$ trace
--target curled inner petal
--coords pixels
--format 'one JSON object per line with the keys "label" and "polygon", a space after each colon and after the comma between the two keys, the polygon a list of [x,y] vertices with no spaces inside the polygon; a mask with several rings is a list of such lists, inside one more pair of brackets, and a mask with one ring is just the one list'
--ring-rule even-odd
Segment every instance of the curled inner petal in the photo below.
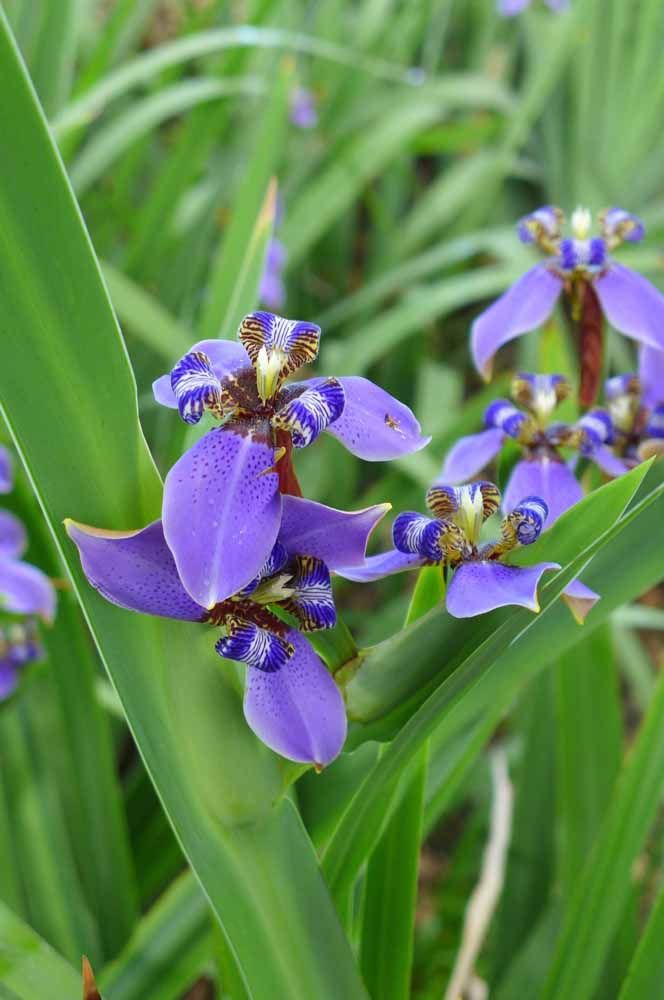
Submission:
{"label": "curled inner petal", "polygon": [[509,401],[505,399],[497,399],[485,410],[484,423],[487,428],[497,428],[507,435],[516,440],[529,440],[536,429],[531,418],[519,410]]}
{"label": "curled inner petal", "polygon": [[292,596],[282,605],[299,619],[301,630],[305,632],[331,628],[336,624],[336,614],[329,570],[322,560],[307,556],[298,556],[295,560],[295,571],[291,582]]}
{"label": "curled inner petal", "polygon": [[197,424],[206,409],[217,414],[221,414],[221,385],[213,370],[209,357],[204,352],[191,352],[183,357],[172,370],[170,378],[172,387],[181,417],[188,424]]}
{"label": "curled inner petal", "polygon": [[550,205],[546,205],[521,218],[517,225],[517,230],[520,240],[525,243],[536,243],[546,250],[551,250],[560,236],[564,219],[564,215],[560,208]]}
{"label": "curled inner petal", "polygon": [[215,648],[222,657],[238,661],[268,673],[280,670],[294,653],[293,645],[281,637],[253,623],[240,618],[231,617],[226,620],[228,634],[217,641]]}
{"label": "curled inner petal", "polygon": [[619,207],[613,207],[600,213],[599,219],[603,234],[612,250],[623,241],[638,242],[645,236],[645,228],[641,219]]}
{"label": "curled inner petal", "polygon": [[501,525],[502,543],[505,552],[516,545],[529,545],[536,541],[543,530],[548,514],[548,506],[542,498],[535,496],[530,496],[523,499],[506,517]]}
{"label": "curled inner petal", "polygon": [[597,448],[606,443],[611,443],[613,436],[613,425],[609,411],[596,408],[584,415],[576,424],[576,430],[578,434],[578,442],[577,446],[583,455],[590,457]]}
{"label": "curled inner petal", "polygon": [[447,528],[446,522],[428,517],[415,512],[404,512],[395,519],[392,532],[394,545],[399,552],[417,554],[434,563],[440,562],[445,558],[441,540]]}
{"label": "curled inner petal", "polygon": [[341,416],[344,408],[345,398],[343,387],[337,379],[329,378],[315,386],[309,387],[300,395],[292,399],[276,413],[272,420],[272,427],[290,432],[294,447],[299,448],[306,447],[316,439],[320,433]]}
{"label": "curled inner petal", "polygon": [[546,420],[558,405],[569,395],[571,388],[568,381],[564,376],[557,374],[550,375],[546,374],[519,373],[512,382],[512,395],[516,402],[528,408],[541,421]]}
{"label": "curled inner petal", "polygon": [[280,377],[284,378],[302,366],[315,360],[318,354],[321,331],[319,327],[312,323],[287,319],[265,311],[257,311],[244,317],[238,332],[238,337],[245,348],[253,364],[257,363],[260,351],[264,348],[268,356],[276,354],[281,356]]}
{"label": "curled inner petal", "polygon": [[289,557],[286,548],[278,540],[274,546],[270,555],[256,577],[245,587],[240,591],[238,596],[244,597],[253,594],[259,586],[261,582],[279,573],[285,567]]}

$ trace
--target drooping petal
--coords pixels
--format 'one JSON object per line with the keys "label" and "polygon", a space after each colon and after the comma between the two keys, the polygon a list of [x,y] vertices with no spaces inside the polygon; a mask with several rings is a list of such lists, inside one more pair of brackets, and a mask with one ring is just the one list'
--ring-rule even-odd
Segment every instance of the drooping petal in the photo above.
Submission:
{"label": "drooping petal", "polygon": [[536,612],[540,610],[536,591],[545,570],[561,568],[555,563],[542,563],[527,567],[508,566],[497,562],[469,562],[461,565],[455,572],[447,589],[446,606],[449,613],[456,618],[472,617],[504,606],[519,605]]}
{"label": "drooping petal", "polygon": [[226,623],[229,634],[218,640],[215,647],[220,656],[244,663],[249,667],[265,673],[273,673],[281,670],[293,655],[294,647],[291,642],[272,632],[253,623],[240,618],[229,618]]}
{"label": "drooping petal", "polygon": [[609,447],[605,445],[601,445],[592,451],[590,457],[595,464],[604,472],[609,476],[616,477],[621,475],[628,471],[630,467],[619,457],[614,454]]}
{"label": "drooping petal", "polygon": [[572,471],[566,463],[546,457],[530,460],[520,460],[513,468],[503,499],[503,509],[508,513],[514,509],[525,496],[538,496],[544,500],[549,510],[546,526],[550,527],[560,515],[584,497],[583,489]]}
{"label": "drooping petal", "polygon": [[[338,378],[344,390],[345,404],[341,416],[328,427],[327,431],[343,443],[352,455],[369,461],[387,461],[420,450],[430,441],[430,437],[422,437],[419,423],[410,409],[371,381],[359,376],[351,376]],[[304,384],[312,385],[319,383],[321,379],[313,379]]]}
{"label": "drooping petal", "polygon": [[301,448],[308,446],[332,423],[340,417],[344,409],[345,397],[341,383],[335,377],[319,381],[318,385],[307,388],[302,394],[291,399],[273,416],[272,423],[273,428],[288,431],[291,435],[294,447]]}
{"label": "drooping petal", "polygon": [[50,622],[55,615],[56,598],[55,591],[50,580],[42,571],[31,565],[17,559],[3,558],[0,562],[0,608],[16,614],[35,614]]}
{"label": "drooping petal", "polygon": [[491,306],[474,321],[471,332],[471,351],[476,368],[485,379],[490,380],[493,358],[498,349],[509,341],[540,326],[551,313],[562,289],[562,281],[543,264],[538,264],[528,271]]}
{"label": "drooping petal", "polygon": [[0,700],[3,700],[10,696],[16,688],[18,681],[18,673],[16,665],[12,663],[9,659],[3,658],[0,652]]}
{"label": "drooping petal", "polygon": [[290,584],[294,588],[292,597],[282,605],[297,617],[302,631],[312,631],[333,628],[337,620],[329,569],[323,561],[310,556],[296,556],[295,561],[295,572]]}
{"label": "drooping petal", "polygon": [[0,445],[0,494],[10,493],[13,488],[13,461],[10,452],[4,446]]}
{"label": "drooping petal", "polygon": [[441,544],[441,537],[445,534],[446,523],[415,512],[405,512],[398,515],[394,522],[392,531],[393,541],[396,549],[403,553],[416,554],[433,563],[443,561],[444,553]]}
{"label": "drooping petal", "polygon": [[284,495],[282,499],[282,516],[278,539],[290,555],[311,555],[325,562],[330,570],[334,570],[339,566],[361,565],[364,560],[368,540],[374,528],[390,509],[390,504],[379,504],[354,512],[343,511],[299,497]]}
{"label": "drooping petal", "polygon": [[340,753],[345,741],[347,728],[345,708],[342,696],[332,677],[305,638],[293,630],[286,636],[296,651],[282,669],[272,673],[249,669],[247,673],[244,706],[245,719],[258,737],[273,750],[288,759],[302,763],[311,763],[320,767],[328,764]]}
{"label": "drooping petal", "polygon": [[408,570],[418,568],[424,565],[427,561],[424,557],[416,553],[405,553],[395,549],[380,554],[368,557],[362,565],[337,567],[335,573],[339,576],[350,581],[364,583],[371,582]]}
{"label": "drooping petal", "polygon": [[[251,362],[244,347],[236,341],[212,339],[196,342],[187,353],[204,353],[210,360],[212,369],[216,377],[221,381],[232,373],[244,368],[250,367]],[[178,409],[178,404],[171,383],[171,373],[169,372],[155,380],[152,386],[155,399],[159,404],[174,409]]]}
{"label": "drooping petal", "polygon": [[318,354],[321,331],[319,326],[310,322],[290,320],[266,311],[258,311],[244,316],[238,332],[238,338],[255,366],[262,348],[270,355],[276,353],[283,355],[283,362],[280,371],[282,377],[315,360]]}
{"label": "drooping petal", "polygon": [[664,402],[664,351],[647,346],[642,346],[639,351],[639,379],[641,387],[641,396],[643,404],[648,408],[652,408]]}
{"label": "drooping petal", "polygon": [[646,279],[636,272],[622,265],[612,261],[607,269],[595,282],[595,288],[603,310],[608,320],[617,330],[647,346],[664,351],[664,296]]}
{"label": "drooping petal", "polygon": [[441,484],[459,484],[467,481],[472,478],[488,465],[499,452],[505,439],[505,433],[498,427],[492,427],[479,433],[460,438],[448,453],[445,459],[439,480]]}
{"label": "drooping petal", "polygon": [[600,595],[589,588],[578,579],[576,579],[567,586],[561,595],[563,600],[569,607],[574,617],[579,624],[583,624],[587,615],[592,608],[600,599]]}
{"label": "drooping petal", "polygon": [[4,510],[0,510],[0,558],[7,557],[17,558],[21,556],[27,547],[27,538],[25,529],[21,521],[15,516],[9,512]]}
{"label": "drooping petal", "polygon": [[240,591],[256,577],[271,553],[279,529],[281,506],[277,474],[273,472],[274,454],[268,426],[258,425],[252,429],[238,423],[231,422],[210,431],[179,459],[165,479],[162,516],[165,539],[173,554],[179,575],[185,588],[193,599],[206,609]]}
{"label": "drooping petal", "polygon": [[83,569],[91,585],[109,601],[123,608],[152,615],[182,620],[201,621],[206,611],[192,600],[180,581],[172,554],[165,541],[161,521],[156,521],[137,531],[107,531],[68,520],[65,524],[67,532],[78,548]]}

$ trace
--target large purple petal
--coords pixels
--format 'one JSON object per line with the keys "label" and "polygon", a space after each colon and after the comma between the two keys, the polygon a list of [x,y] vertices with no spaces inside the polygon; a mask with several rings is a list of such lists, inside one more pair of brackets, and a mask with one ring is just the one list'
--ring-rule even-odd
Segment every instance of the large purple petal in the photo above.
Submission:
{"label": "large purple petal", "polygon": [[21,556],[27,547],[27,538],[24,526],[20,520],[8,511],[0,510],[0,558],[7,557],[17,558]]}
{"label": "large purple petal", "polygon": [[311,555],[325,562],[330,570],[334,570],[339,566],[355,566],[363,563],[369,537],[375,527],[390,509],[390,504],[379,504],[354,512],[341,511],[307,499],[286,495],[282,499],[282,517],[278,537],[279,542],[284,545],[290,555]]}
{"label": "large purple petal", "polygon": [[505,434],[501,428],[490,428],[476,434],[463,437],[459,439],[446,456],[438,483],[443,484],[460,484],[469,481],[490,463],[500,450],[505,439]]}
{"label": "large purple petal", "polygon": [[545,527],[549,528],[559,516],[584,497],[583,489],[572,471],[566,463],[546,458],[523,460],[516,463],[513,469],[503,497],[503,508],[506,513],[511,512],[525,497],[534,496],[541,497],[547,505],[549,512]]}
{"label": "large purple petal", "polygon": [[526,568],[505,565],[495,562],[470,562],[463,564],[456,570],[448,587],[446,598],[446,606],[449,613],[456,618],[472,617],[504,606],[519,605],[535,612],[539,611],[537,588],[544,571],[561,568],[555,563],[541,563]]}
{"label": "large purple petal", "polygon": [[[228,340],[211,339],[201,341],[194,344],[188,353],[201,352],[207,355],[211,362],[213,371],[220,381],[237,370],[251,366],[251,361],[243,345],[235,341]],[[160,404],[169,408],[178,409],[178,404],[171,385],[171,376],[170,372],[155,380],[152,387],[155,400]]]}
{"label": "large purple petal", "polygon": [[108,601],[127,609],[157,616],[183,620],[200,621],[204,615],[204,609],[192,600],[180,581],[172,554],[165,541],[161,521],[156,521],[142,529],[134,531],[105,531],[67,519],[65,523],[67,532],[78,548],[83,569],[89,581]]}
{"label": "large purple petal", "polygon": [[[345,393],[345,404],[341,416],[327,427],[327,431],[341,441],[353,455],[368,461],[387,461],[422,449],[430,441],[430,437],[423,437],[419,423],[410,409],[387,392],[369,380],[359,376],[339,377]],[[312,385],[323,381],[319,378],[310,380],[304,384]]]}
{"label": "large purple petal", "polygon": [[647,346],[641,346],[639,353],[639,376],[643,403],[647,408],[652,408],[664,402],[664,351]]}
{"label": "large purple petal", "polygon": [[592,608],[600,599],[600,595],[589,588],[578,579],[576,579],[567,586],[561,595],[563,600],[569,607],[574,617],[579,624],[583,624],[587,615]]}
{"label": "large purple petal", "polygon": [[277,537],[281,516],[281,501],[277,474],[271,471],[274,464],[274,451],[267,426],[250,430],[245,425],[230,423],[209,432],[178,460],[165,479],[162,518],[165,539],[173,554],[179,575],[185,588],[196,602],[208,609],[243,589],[260,571],[270,554]]}
{"label": "large purple petal", "polygon": [[18,672],[15,664],[6,659],[0,659],[0,700],[4,700],[15,690],[18,680]]}
{"label": "large purple petal", "polygon": [[9,493],[13,488],[13,462],[10,452],[4,446],[0,445],[0,494]]}
{"label": "large purple petal", "polygon": [[248,667],[244,703],[244,711],[248,724],[260,739],[276,752],[293,761],[314,764],[321,767],[331,762],[340,752],[345,741],[347,728],[345,708],[342,696],[332,677],[305,638],[292,629],[287,635],[296,652],[280,670],[269,673]]}
{"label": "large purple petal", "polygon": [[49,578],[40,570],[27,563],[12,558],[2,558],[0,562],[0,609],[19,614],[36,614],[50,622],[54,617],[56,602],[55,590]]}
{"label": "large purple petal", "polygon": [[646,279],[639,274],[620,264],[611,261],[610,267],[595,282],[595,288],[603,310],[608,320],[617,330],[647,346],[664,351],[664,296]]}
{"label": "large purple petal", "polygon": [[498,349],[509,341],[540,326],[551,313],[562,289],[562,281],[544,264],[539,264],[529,270],[496,301],[474,321],[471,331],[471,351],[476,368],[485,379],[490,380],[493,358]]}
{"label": "large purple petal", "polygon": [[598,466],[604,472],[609,476],[614,477],[620,476],[629,470],[629,466],[620,458],[612,453],[610,448],[605,445],[600,445],[591,452],[590,457]]}
{"label": "large purple petal", "polygon": [[373,581],[408,570],[418,568],[425,564],[425,559],[417,553],[405,553],[394,549],[374,556],[368,557],[362,565],[337,567],[335,571],[337,575],[352,581],[365,583]]}

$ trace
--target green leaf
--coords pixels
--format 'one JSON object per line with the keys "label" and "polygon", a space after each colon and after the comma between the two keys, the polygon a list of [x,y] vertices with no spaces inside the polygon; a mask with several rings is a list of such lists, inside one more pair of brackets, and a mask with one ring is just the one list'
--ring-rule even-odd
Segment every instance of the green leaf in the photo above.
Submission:
{"label": "green leaf", "polygon": [[631,889],[633,863],[641,850],[656,815],[664,788],[664,742],[661,737],[664,720],[664,675],[661,675],[651,705],[620,775],[605,819],[566,912],[553,966],[542,992],[543,1000],[573,996],[581,1000],[594,996],[604,960]]}
{"label": "green leaf", "polygon": [[647,997],[656,997],[664,978],[664,950],[661,945],[664,938],[664,890],[661,890],[650,914],[639,945],[619,995],[619,1000],[642,1000]]}
{"label": "green leaf", "polygon": [[81,995],[81,976],[28,926],[19,919],[4,903],[0,901],[0,994],[12,1000],[34,1000],[41,997],[50,1000],[74,1000]]}
{"label": "green leaf", "polygon": [[[105,602],[87,583],[61,522],[72,514],[90,523],[120,528],[143,524],[159,515],[161,485],[137,422],[135,385],[96,262],[61,165],[3,16],[0,31],[0,61],[3,65],[5,153],[0,162],[0,293],[4,303],[0,323],[4,350],[0,381],[0,405],[77,593],[136,742],[184,850],[230,942],[249,989],[256,998],[283,996],[360,997],[365,994],[303,828],[288,800],[273,807],[282,785],[276,758],[259,745],[244,722],[238,694],[203,629],[129,614]],[[31,358],[27,392],[25,356]]]}

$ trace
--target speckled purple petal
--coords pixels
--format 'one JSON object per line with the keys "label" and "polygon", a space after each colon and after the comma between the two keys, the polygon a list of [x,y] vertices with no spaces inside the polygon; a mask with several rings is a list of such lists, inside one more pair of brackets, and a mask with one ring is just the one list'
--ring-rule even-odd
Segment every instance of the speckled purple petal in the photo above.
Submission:
{"label": "speckled purple petal", "polygon": [[664,402],[664,352],[647,346],[642,346],[639,351],[639,378],[641,386],[642,400],[645,406],[652,408]]}
{"label": "speckled purple petal", "polygon": [[481,432],[460,438],[450,450],[445,459],[437,484],[461,484],[473,479],[480,471],[486,467],[499,452],[505,439],[505,435],[502,429],[492,427]]}
{"label": "speckled purple petal", "polygon": [[646,279],[636,272],[616,262],[611,262],[610,266],[595,282],[594,286],[607,319],[617,330],[647,346],[664,351],[664,296]]}
{"label": "speckled purple petal", "polygon": [[475,320],[471,329],[471,351],[476,368],[485,379],[490,380],[493,358],[498,349],[509,341],[540,326],[550,315],[562,289],[562,281],[544,264],[539,264],[529,270],[496,301]]}
{"label": "speckled purple petal", "polygon": [[[210,339],[197,342],[190,349],[188,353],[201,352],[207,355],[211,362],[214,373],[221,380],[233,372],[245,367],[251,367],[251,362],[242,344],[229,340]],[[155,399],[158,403],[169,408],[178,409],[178,405],[171,384],[171,377],[170,372],[155,380],[152,386]]]}
{"label": "speckled purple petal", "polygon": [[0,660],[0,700],[4,700],[12,694],[16,687],[18,682],[18,673],[16,665],[6,660]]}
{"label": "speckled purple petal", "polygon": [[525,496],[540,496],[550,509],[545,527],[549,528],[559,516],[584,497],[583,489],[572,471],[566,463],[544,458],[530,461],[525,459],[517,462],[513,469],[503,497],[503,509],[507,514],[516,507]]}
{"label": "speckled purple petal", "polygon": [[620,458],[614,454],[608,446],[604,445],[600,445],[591,452],[590,457],[600,469],[609,476],[614,477],[620,476],[629,470],[629,466]]}
{"label": "speckled purple petal", "polygon": [[322,560],[330,570],[335,570],[337,566],[350,566],[361,565],[364,561],[368,540],[374,528],[390,509],[390,504],[379,504],[354,512],[342,511],[307,499],[286,495],[282,499],[282,516],[278,539],[290,555],[310,555]]}
{"label": "speckled purple petal", "polygon": [[180,581],[173,557],[165,541],[161,521],[156,521],[137,531],[106,531],[68,520],[64,523],[69,536],[78,548],[83,569],[89,581],[108,601],[127,609],[153,615],[181,620],[200,621],[204,615],[204,609],[192,600]]}
{"label": "speckled purple petal", "polygon": [[362,565],[337,567],[335,571],[336,575],[355,582],[366,583],[381,579],[386,576],[393,575],[404,571],[421,567],[425,564],[425,559],[417,553],[405,553],[394,549],[380,554],[368,557]]}
{"label": "speckled purple petal", "polygon": [[55,591],[50,580],[42,571],[27,563],[16,559],[4,558],[0,560],[0,608],[16,614],[35,614],[50,622],[55,615],[56,598]]}
{"label": "speckled purple petal", "polygon": [[[419,423],[410,409],[387,392],[369,380],[359,376],[339,377],[345,393],[345,405],[341,416],[327,427],[326,431],[341,441],[353,455],[368,461],[386,461],[421,450],[430,441],[430,437],[423,437]],[[307,384],[315,384],[323,380],[311,379]]]}
{"label": "speckled purple petal", "polygon": [[0,494],[10,493],[13,488],[13,462],[11,454],[4,446],[0,445]]}
{"label": "speckled purple petal", "polygon": [[162,514],[164,537],[173,554],[179,575],[186,590],[197,603],[208,609],[243,589],[260,571],[270,554],[276,539],[281,517],[281,497],[276,473],[269,471],[274,465],[274,452],[267,424],[250,431],[244,424],[228,423],[209,432],[178,460],[165,479]]}
{"label": "speckled purple petal", "polygon": [[21,521],[15,516],[9,512],[4,510],[0,510],[0,558],[5,557],[17,558],[21,556],[27,547],[27,538],[25,529]]}
{"label": "speckled purple petal", "polygon": [[463,564],[456,570],[448,587],[446,598],[446,606],[449,613],[456,618],[473,617],[504,606],[519,605],[536,612],[540,610],[536,591],[544,571],[561,568],[555,563],[542,563],[527,567],[510,566],[495,562],[470,562]]}
{"label": "speckled purple petal", "polygon": [[276,752],[293,761],[314,764],[320,767],[328,764],[338,756],[345,741],[347,728],[345,708],[342,696],[332,677],[305,638],[292,629],[288,634],[288,639],[295,648],[295,653],[282,669],[271,673],[248,668],[244,704],[244,712],[248,724],[261,740]]}
{"label": "speckled purple petal", "polygon": [[574,617],[579,624],[583,624],[587,615],[594,606],[600,599],[600,595],[589,588],[578,579],[576,579],[567,586],[561,595],[563,600],[569,607]]}

